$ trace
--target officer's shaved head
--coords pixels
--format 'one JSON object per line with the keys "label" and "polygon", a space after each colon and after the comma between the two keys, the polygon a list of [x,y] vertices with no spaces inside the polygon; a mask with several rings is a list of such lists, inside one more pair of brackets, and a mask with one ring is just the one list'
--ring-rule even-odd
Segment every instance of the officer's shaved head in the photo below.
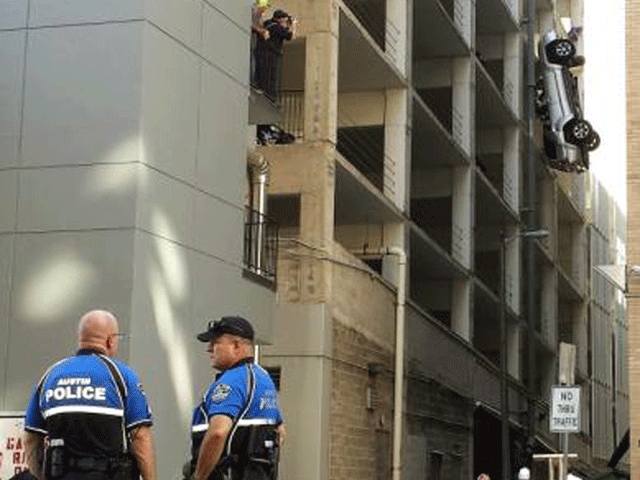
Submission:
{"label": "officer's shaved head", "polygon": [[114,355],[117,351],[117,337],[114,335],[118,333],[118,323],[116,317],[110,312],[103,310],[92,310],[83,315],[80,320],[78,328],[78,332],[79,348],[89,348],[97,350],[110,356]]}

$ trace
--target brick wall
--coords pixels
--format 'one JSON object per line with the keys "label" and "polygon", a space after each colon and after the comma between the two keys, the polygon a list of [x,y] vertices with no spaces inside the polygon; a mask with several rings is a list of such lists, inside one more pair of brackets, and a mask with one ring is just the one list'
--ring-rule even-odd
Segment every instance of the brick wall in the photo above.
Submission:
{"label": "brick wall", "polygon": [[[640,0],[627,0],[626,5],[626,16],[627,102],[627,203],[628,211],[627,242],[628,265],[640,265],[640,206],[638,202],[640,197],[640,51],[637,47],[640,43],[640,30],[637,25],[640,20]],[[640,302],[636,297],[640,292],[640,282],[637,276],[630,278],[630,295],[628,301],[629,339],[629,378],[631,402],[630,409],[631,443],[631,480],[640,480],[640,450],[639,445],[640,433]]]}
{"label": "brick wall", "polygon": [[[370,340],[362,334],[334,319],[333,324],[333,359],[330,431],[330,479],[335,480],[386,480],[390,478],[391,468],[393,381],[393,353]],[[372,363],[379,365],[379,375],[369,376],[368,365]],[[371,387],[372,409],[367,409],[367,387]]]}
{"label": "brick wall", "polygon": [[[469,478],[470,457],[473,425],[473,405],[471,401],[458,395],[432,380],[411,377],[407,383],[407,434],[414,439],[413,444],[419,451],[407,452],[407,457],[414,459],[413,463],[417,463],[420,469],[416,472],[416,465],[407,465],[406,469],[412,475],[404,478],[431,478],[432,470],[437,468],[437,462],[441,463],[439,478],[443,480],[456,480]],[[417,443],[415,439],[421,439]]]}

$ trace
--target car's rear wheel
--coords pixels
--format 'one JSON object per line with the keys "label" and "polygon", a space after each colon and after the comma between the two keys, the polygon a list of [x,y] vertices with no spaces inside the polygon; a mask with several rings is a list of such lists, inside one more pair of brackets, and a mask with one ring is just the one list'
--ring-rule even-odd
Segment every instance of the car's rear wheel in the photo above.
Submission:
{"label": "car's rear wheel", "polygon": [[589,151],[592,151],[598,148],[601,142],[600,136],[599,135],[596,131],[592,131],[592,132],[591,136],[587,139],[586,146]]}
{"label": "car's rear wheel", "polygon": [[570,41],[566,39],[555,39],[545,46],[547,57],[550,62],[563,65],[569,65],[576,52],[575,45]]}
{"label": "car's rear wheel", "polygon": [[589,138],[593,135],[594,131],[590,123],[583,119],[579,119],[573,118],[566,123],[563,130],[566,141],[575,145],[587,145]]}

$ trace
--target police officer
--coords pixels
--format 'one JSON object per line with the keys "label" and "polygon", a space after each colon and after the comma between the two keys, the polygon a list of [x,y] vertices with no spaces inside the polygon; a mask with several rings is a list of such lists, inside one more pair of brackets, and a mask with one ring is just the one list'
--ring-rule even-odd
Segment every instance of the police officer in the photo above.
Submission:
{"label": "police officer", "polygon": [[275,479],[277,474],[278,449],[284,438],[284,426],[275,387],[268,373],[253,360],[254,329],[247,320],[238,316],[226,316],[216,321],[209,322],[207,330],[197,336],[199,341],[209,343],[209,351],[212,366],[221,371],[209,387],[201,403],[194,411],[192,425],[192,464],[195,468],[193,480],[230,479],[234,480]]}
{"label": "police officer", "polygon": [[[25,446],[28,467],[39,479],[54,480],[130,480],[140,473],[145,480],[157,480],[151,413],[136,373],[122,361],[112,358],[117,354],[120,335],[116,318],[107,311],[95,310],[87,313],[81,318],[78,329],[79,349],[76,355],[59,361],[48,369],[33,391],[27,408],[25,422]],[[45,435],[48,443],[45,451]]]}

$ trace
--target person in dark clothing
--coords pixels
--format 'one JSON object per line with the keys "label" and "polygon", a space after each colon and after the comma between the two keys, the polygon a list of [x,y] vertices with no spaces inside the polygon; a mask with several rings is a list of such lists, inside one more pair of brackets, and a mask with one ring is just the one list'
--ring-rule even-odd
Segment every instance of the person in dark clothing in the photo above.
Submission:
{"label": "person in dark clothing", "polygon": [[22,470],[8,479],[9,480],[38,480],[37,477],[32,474],[29,469],[26,469]]}
{"label": "person in dark clothing", "polygon": [[297,23],[289,14],[282,10],[276,10],[271,18],[263,23],[264,27],[268,32],[267,39],[260,36],[256,40],[255,57],[256,65],[254,82],[271,100],[277,100],[279,74],[281,67],[281,60],[283,48],[283,44],[285,40],[289,41],[293,39],[296,33]]}
{"label": "person in dark clothing", "polygon": [[271,42],[276,52],[282,53],[282,47],[284,40],[290,41],[294,38],[298,22],[283,10],[276,10],[273,14],[271,19],[264,22],[264,26],[269,32],[269,37],[267,41]]}

